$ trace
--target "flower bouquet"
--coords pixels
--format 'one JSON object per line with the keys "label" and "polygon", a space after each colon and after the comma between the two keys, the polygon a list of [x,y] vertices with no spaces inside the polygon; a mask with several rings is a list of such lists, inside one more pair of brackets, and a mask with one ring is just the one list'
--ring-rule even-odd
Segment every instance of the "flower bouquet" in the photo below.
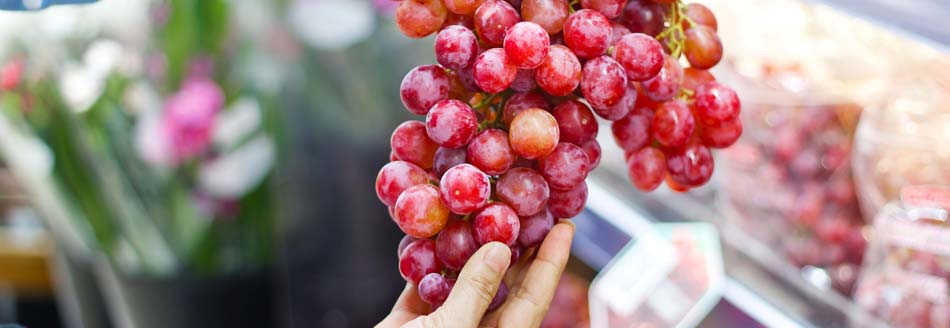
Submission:
{"label": "flower bouquet", "polygon": [[[163,308],[188,307],[176,301],[200,302],[201,292],[162,296],[168,289],[200,288],[201,281],[223,281],[251,273],[267,272],[272,264],[276,232],[275,164],[277,153],[277,113],[270,108],[274,97],[250,87],[232,67],[239,67],[243,55],[242,40],[234,37],[226,0],[177,0],[154,2],[141,0],[109,4],[102,2],[87,6],[37,13],[32,24],[43,26],[44,20],[63,21],[64,15],[72,15],[71,32],[49,35],[42,28],[35,38],[0,45],[0,153],[19,177],[64,250],[86,251],[106,260],[100,281],[119,280],[119,293],[106,292],[111,303],[132,307],[147,305],[134,299],[168,303]],[[144,320],[133,315],[112,315],[113,320],[140,323]],[[104,10],[103,20],[116,20],[122,23],[102,22],[91,16]],[[163,306],[152,306],[153,315],[161,317]],[[151,295],[141,295],[141,290],[157,290]],[[91,29],[86,22],[95,22],[99,28]],[[177,321],[158,321],[177,327]]]}

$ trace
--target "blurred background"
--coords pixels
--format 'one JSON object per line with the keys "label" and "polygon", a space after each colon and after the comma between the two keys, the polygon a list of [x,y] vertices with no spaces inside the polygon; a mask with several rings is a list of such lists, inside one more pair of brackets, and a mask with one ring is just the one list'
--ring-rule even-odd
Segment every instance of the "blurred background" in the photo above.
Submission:
{"label": "blurred background", "polygon": [[[396,247],[402,235],[374,194],[375,173],[388,161],[391,129],[412,117],[399,101],[398,86],[406,72],[418,65],[433,63],[432,39],[409,39],[399,32],[392,21],[396,0],[101,0],[60,6],[49,0],[0,2],[21,11],[0,11],[0,322],[36,327],[189,327],[194,326],[369,327],[385,317],[405,283],[397,270]],[[950,4],[939,0],[890,1],[698,0],[715,12],[726,55],[715,76],[736,88],[743,103],[744,137],[732,148],[716,153],[716,171],[712,184],[683,195],[664,188],[651,194],[636,193],[627,180],[625,163],[602,121],[603,164],[591,176],[591,205],[579,218],[572,259],[544,327],[587,327],[599,306],[613,301],[595,290],[610,285],[610,270],[621,270],[632,248],[661,239],[647,254],[673,248],[672,263],[648,257],[668,280],[634,298],[651,299],[635,313],[656,326],[950,327],[950,230],[937,232],[932,247],[878,250],[872,227],[876,214],[908,184],[950,185],[950,27]],[[897,253],[916,282],[932,282],[938,295],[922,303],[910,289],[871,279]],[[649,0],[629,0],[628,7],[648,7]]]}

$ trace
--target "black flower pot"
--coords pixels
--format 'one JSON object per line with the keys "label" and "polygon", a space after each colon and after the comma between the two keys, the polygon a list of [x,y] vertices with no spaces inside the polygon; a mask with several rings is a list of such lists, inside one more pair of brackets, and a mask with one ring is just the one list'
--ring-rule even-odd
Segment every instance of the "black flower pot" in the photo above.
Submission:
{"label": "black flower pot", "polygon": [[100,283],[104,288],[111,318],[120,327],[148,328],[187,327],[272,327],[276,325],[274,313],[273,276],[271,272],[244,273],[209,277],[200,277],[184,275],[162,279],[158,278],[132,277],[121,274],[107,264],[100,266],[98,271]]}

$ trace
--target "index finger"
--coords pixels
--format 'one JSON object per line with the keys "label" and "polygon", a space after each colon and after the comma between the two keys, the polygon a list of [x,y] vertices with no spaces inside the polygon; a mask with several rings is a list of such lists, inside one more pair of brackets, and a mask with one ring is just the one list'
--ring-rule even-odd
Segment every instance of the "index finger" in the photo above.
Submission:
{"label": "index finger", "polygon": [[504,311],[499,319],[500,326],[525,327],[535,327],[539,326],[548,309],[561,275],[569,258],[571,245],[575,227],[573,223],[568,220],[562,220],[553,227],[538,250],[536,258],[531,264],[520,287],[506,305]]}

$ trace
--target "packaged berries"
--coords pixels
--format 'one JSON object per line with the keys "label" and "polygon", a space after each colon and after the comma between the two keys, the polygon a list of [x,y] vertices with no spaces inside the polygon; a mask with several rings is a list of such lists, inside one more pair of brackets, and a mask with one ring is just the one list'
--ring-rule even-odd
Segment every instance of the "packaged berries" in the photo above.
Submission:
{"label": "packaged berries", "polygon": [[900,193],[901,201],[884,206],[874,221],[870,244],[855,297],[858,304],[894,326],[915,328],[919,327],[950,328],[950,224],[947,219],[950,208],[950,187],[912,186],[903,188]]}

